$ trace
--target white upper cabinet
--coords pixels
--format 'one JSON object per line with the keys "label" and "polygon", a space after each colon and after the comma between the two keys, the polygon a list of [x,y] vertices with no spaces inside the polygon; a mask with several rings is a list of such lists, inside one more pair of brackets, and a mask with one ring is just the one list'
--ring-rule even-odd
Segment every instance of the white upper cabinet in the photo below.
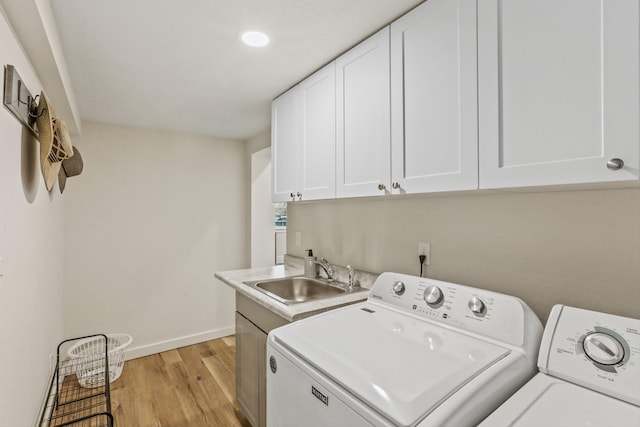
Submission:
{"label": "white upper cabinet", "polygon": [[301,113],[301,142],[299,154],[299,161],[302,168],[299,186],[302,200],[335,198],[336,142],[336,101],[335,78],[335,63],[332,62],[299,84],[299,90]]}
{"label": "white upper cabinet", "polygon": [[[639,179],[640,158],[639,31],[639,0],[520,0],[516,1],[478,0],[480,188],[488,188],[633,180]],[[615,169],[615,162],[611,159],[621,159],[625,165],[618,170],[610,170],[606,164]]]}
{"label": "white upper cabinet", "polygon": [[338,197],[350,197],[388,194],[390,187],[390,98],[389,53],[389,28],[386,27],[338,58],[336,62],[336,125],[337,129],[336,150],[336,193]]}
{"label": "white upper cabinet", "polygon": [[299,87],[296,86],[272,101],[272,126],[271,131],[272,151],[272,201],[277,202],[294,200],[299,191],[300,171],[298,157],[298,149],[300,138],[299,115]]}
{"label": "white upper cabinet", "polygon": [[474,189],[478,187],[477,61],[476,2],[465,0],[429,0],[391,24],[391,107],[392,151],[392,193],[412,193]]}
{"label": "white upper cabinet", "polygon": [[272,102],[272,198],[273,202],[286,201],[335,198],[335,143],[336,139],[335,116],[335,64],[331,63],[279,97]]}
{"label": "white upper cabinet", "polygon": [[640,2],[636,0],[428,0],[352,49],[272,102],[273,201],[286,201],[448,191],[482,188],[502,188],[640,180]]}

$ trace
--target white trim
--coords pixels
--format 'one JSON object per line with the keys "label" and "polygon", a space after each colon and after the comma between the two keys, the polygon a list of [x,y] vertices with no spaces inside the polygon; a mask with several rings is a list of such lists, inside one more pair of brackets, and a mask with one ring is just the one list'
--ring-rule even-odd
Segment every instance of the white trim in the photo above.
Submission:
{"label": "white trim", "polygon": [[206,341],[223,337],[235,334],[235,325],[227,327],[172,339],[144,345],[127,349],[125,352],[125,360],[130,360],[182,347],[199,343]]}

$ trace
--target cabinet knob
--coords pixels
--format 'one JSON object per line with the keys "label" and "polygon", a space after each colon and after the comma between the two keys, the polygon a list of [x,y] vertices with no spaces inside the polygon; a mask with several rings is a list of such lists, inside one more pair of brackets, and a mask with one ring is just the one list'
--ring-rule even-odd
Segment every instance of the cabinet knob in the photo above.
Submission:
{"label": "cabinet knob", "polygon": [[296,195],[300,201],[300,198],[301,200],[302,195],[299,191]]}
{"label": "cabinet knob", "polygon": [[295,200],[295,195],[292,191],[290,194],[291,199],[294,200]]}
{"label": "cabinet knob", "polygon": [[385,190],[386,190],[386,186],[383,184],[378,184],[378,189],[382,191]]}
{"label": "cabinet knob", "polygon": [[394,182],[393,184],[392,182],[392,188],[395,189],[400,189],[401,186],[400,185],[398,182]]}
{"label": "cabinet knob", "polygon": [[617,158],[613,158],[607,162],[607,167],[609,170],[616,171],[622,169],[624,166],[624,161],[621,159]]}

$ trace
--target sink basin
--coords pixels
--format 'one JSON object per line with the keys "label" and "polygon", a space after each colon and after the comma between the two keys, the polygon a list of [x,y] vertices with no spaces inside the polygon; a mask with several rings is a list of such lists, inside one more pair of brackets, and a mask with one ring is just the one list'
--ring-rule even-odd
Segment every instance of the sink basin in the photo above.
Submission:
{"label": "sink basin", "polygon": [[368,289],[357,287],[350,291],[347,286],[336,282],[332,282],[304,277],[297,276],[284,278],[250,282],[244,282],[273,298],[288,305],[296,303],[304,302],[326,298],[350,292],[366,290]]}

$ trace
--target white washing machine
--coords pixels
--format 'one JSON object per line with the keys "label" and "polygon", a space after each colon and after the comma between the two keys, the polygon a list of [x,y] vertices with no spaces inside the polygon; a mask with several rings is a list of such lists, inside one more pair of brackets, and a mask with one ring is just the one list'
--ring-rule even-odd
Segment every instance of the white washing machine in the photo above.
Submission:
{"label": "white washing machine", "polygon": [[527,426],[585,426],[640,427],[640,320],[605,314],[556,304],[552,310],[544,332],[538,361],[539,373],[482,423],[482,427]]}
{"label": "white washing machine", "polygon": [[275,329],[267,337],[267,425],[271,427],[330,426],[475,426],[536,373],[536,360],[543,327],[530,308],[518,298],[461,285],[394,273],[383,273],[376,281],[366,302],[337,309]]}

